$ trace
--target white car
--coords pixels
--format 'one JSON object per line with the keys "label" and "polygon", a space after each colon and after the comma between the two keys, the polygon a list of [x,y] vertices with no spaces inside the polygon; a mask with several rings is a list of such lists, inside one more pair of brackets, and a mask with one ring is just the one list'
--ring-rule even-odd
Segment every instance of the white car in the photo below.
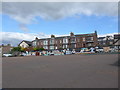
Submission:
{"label": "white car", "polygon": [[102,49],[96,49],[97,52],[104,52],[104,50]]}
{"label": "white car", "polygon": [[7,57],[12,56],[12,54],[3,54],[3,56]]}
{"label": "white car", "polygon": [[72,52],[68,50],[66,51],[66,55],[72,54]]}

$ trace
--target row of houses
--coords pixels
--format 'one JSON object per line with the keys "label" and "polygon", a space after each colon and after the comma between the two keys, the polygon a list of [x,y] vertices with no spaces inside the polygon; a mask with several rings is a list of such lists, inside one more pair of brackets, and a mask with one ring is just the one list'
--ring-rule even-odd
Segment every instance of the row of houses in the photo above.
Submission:
{"label": "row of houses", "polygon": [[74,34],[72,31],[69,36],[55,37],[55,35],[51,35],[51,38],[38,39],[36,36],[36,39],[31,42],[27,41],[24,41],[24,40],[18,45],[24,48],[28,47],[29,46],[43,48],[47,50],[51,50],[62,49],[68,49],[70,50],[74,49],[79,50],[81,48],[91,47],[95,47],[98,46],[97,34],[96,30],[94,33],[86,34],[80,34],[74,35]]}
{"label": "row of houses", "polygon": [[115,46],[119,48],[120,42],[120,34],[116,34],[113,36],[98,37],[97,35],[97,31],[93,32],[95,33],[84,34],[80,34],[74,35],[74,34],[72,31],[69,36],[55,37],[55,35],[51,35],[51,38],[38,39],[36,36],[35,40],[31,41],[32,42],[23,40],[19,45],[20,46],[24,48],[29,47],[36,47],[43,48],[47,50],[65,49],[74,50],[72,49],[79,50],[82,48],[98,47],[113,47]]}
{"label": "row of houses", "polygon": [[[55,37],[55,35],[51,35],[51,38],[38,39],[36,36],[35,40],[31,41],[28,41],[24,40],[21,42],[20,42],[18,46],[22,47],[23,48],[32,47],[36,47],[43,48],[47,50],[52,50],[67,49],[71,50],[76,49],[74,50],[78,51],[82,48],[83,48],[99,47],[100,48],[107,47],[120,49],[120,34],[116,34],[112,36],[98,37],[97,35],[97,31],[93,32],[95,33],[84,34],[80,34],[74,35],[74,34],[72,31],[69,36]],[[11,47],[9,43],[8,45],[1,45],[0,48],[2,48],[2,53],[9,53],[12,48],[12,45]]]}

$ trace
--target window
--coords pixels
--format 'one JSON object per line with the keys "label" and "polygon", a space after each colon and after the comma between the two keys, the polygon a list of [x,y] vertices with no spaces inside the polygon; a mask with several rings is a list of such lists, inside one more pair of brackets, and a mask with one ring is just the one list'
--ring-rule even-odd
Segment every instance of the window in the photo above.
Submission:
{"label": "window", "polygon": [[35,40],[32,44],[34,45],[32,46],[36,46],[37,44],[37,42]]}
{"label": "window", "polygon": [[48,46],[43,46],[44,49],[48,49]]}
{"label": "window", "polygon": [[50,44],[54,44],[54,39],[51,39],[50,42]]}
{"label": "window", "polygon": [[85,37],[83,37],[83,41],[85,41]]}
{"label": "window", "polygon": [[64,38],[63,41],[63,43],[68,43],[68,39],[66,38]]}
{"label": "window", "polygon": [[77,41],[80,42],[80,39],[78,37]]}
{"label": "window", "polygon": [[60,40],[60,43],[62,43],[62,40]]}
{"label": "window", "polygon": [[67,48],[68,45],[63,45],[63,48]]}
{"label": "window", "polygon": [[48,45],[48,40],[44,40],[43,43],[44,45]]}
{"label": "window", "polygon": [[24,45],[21,46],[24,48]]}
{"label": "window", "polygon": [[63,43],[66,43],[66,41],[67,40],[63,39]]}
{"label": "window", "polygon": [[90,44],[89,42],[88,46],[92,46],[91,42]]}
{"label": "window", "polygon": [[76,49],[76,45],[75,43],[75,47]]}
{"label": "window", "polygon": [[50,49],[54,49],[54,46],[50,46]]}
{"label": "window", "polygon": [[93,37],[87,37],[87,41],[92,41],[93,39]]}
{"label": "window", "polygon": [[75,43],[76,39],[75,41],[75,38],[71,38],[71,43]]}
{"label": "window", "polygon": [[71,46],[72,48],[76,48],[76,44],[72,44]]}
{"label": "window", "polygon": [[12,49],[14,48],[10,48],[10,52]]}

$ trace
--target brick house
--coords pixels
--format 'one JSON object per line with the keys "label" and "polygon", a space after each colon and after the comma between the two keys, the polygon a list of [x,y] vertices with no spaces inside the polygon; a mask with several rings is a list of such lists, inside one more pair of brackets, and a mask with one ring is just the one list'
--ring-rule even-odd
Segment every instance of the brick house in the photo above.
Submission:
{"label": "brick house", "polygon": [[53,35],[51,35],[51,38],[47,38],[41,39],[36,38],[36,39],[32,41],[32,46],[34,47],[38,47],[43,48],[47,50],[63,49],[68,49],[70,50],[75,49],[77,50],[81,48],[85,48],[94,47],[98,46],[97,36],[97,32],[95,31],[94,33],[86,34],[80,34],[74,35],[73,31],[72,33],[71,31],[70,36],[56,37]]}
{"label": "brick house", "polygon": [[0,48],[0,54],[9,54],[13,47],[9,44],[7,45],[1,45]]}

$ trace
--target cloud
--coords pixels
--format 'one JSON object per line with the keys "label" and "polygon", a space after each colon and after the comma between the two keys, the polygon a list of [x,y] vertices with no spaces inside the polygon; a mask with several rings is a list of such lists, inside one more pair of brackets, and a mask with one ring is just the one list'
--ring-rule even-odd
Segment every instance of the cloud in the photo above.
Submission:
{"label": "cloud", "polygon": [[41,38],[47,38],[51,35],[49,35],[42,33],[34,34],[36,33],[24,33],[10,32],[0,32],[0,34],[2,37],[0,40],[1,43],[0,44],[10,44],[14,46],[17,46],[22,40],[26,40],[31,41],[35,39],[36,37]]}
{"label": "cloud", "polygon": [[22,29],[24,31],[29,31],[29,30],[26,25],[29,24],[35,23],[40,21],[37,21],[36,17],[39,17],[46,20],[56,20],[68,17],[72,17],[80,15],[88,15],[86,16],[94,15],[98,15],[96,16],[102,15],[113,16],[117,16],[118,10],[118,6],[117,2],[85,2],[53,2],[3,2],[2,5],[2,14],[8,15],[9,16],[13,19],[19,22],[20,24],[20,29]]}
{"label": "cloud", "polygon": [[118,11],[117,9],[118,7],[117,1],[116,3],[112,2],[111,3],[109,2],[99,2],[93,3],[91,2],[87,3],[89,2],[82,3],[84,2],[75,2],[77,3],[69,2],[3,2],[2,6],[2,10],[3,14],[7,14],[8,15],[12,18],[23,24],[29,24],[35,21],[36,21],[35,17],[38,16],[46,20],[55,20],[71,16],[80,15],[82,14],[90,16],[91,15],[99,15],[116,16]]}
{"label": "cloud", "polygon": [[[11,32],[0,32],[0,36],[2,36],[2,38],[0,38],[0,45],[3,44],[10,44],[14,46],[16,46],[23,40],[25,40],[30,41],[35,40],[36,37],[40,38],[38,39],[45,38],[49,38],[52,36],[47,34],[41,33],[25,33]],[[65,35],[55,35],[56,37],[61,36],[67,36]]]}
{"label": "cloud", "polygon": [[28,32],[29,31],[26,25],[27,24],[19,24],[20,29],[21,29],[26,32]]}

